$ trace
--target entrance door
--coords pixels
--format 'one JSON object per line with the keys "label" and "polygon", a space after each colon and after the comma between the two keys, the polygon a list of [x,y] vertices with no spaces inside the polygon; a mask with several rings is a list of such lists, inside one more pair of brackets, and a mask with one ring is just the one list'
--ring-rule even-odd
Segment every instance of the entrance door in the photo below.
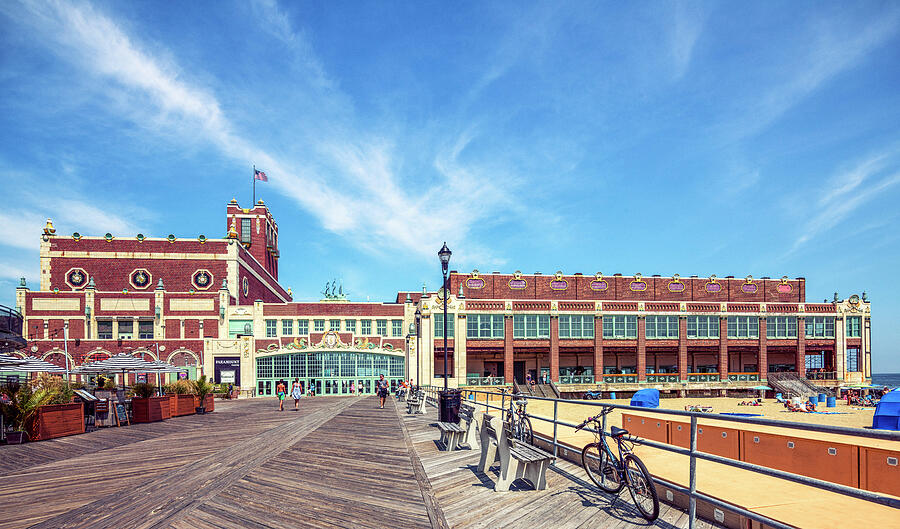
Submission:
{"label": "entrance door", "polygon": [[514,361],[514,377],[516,382],[521,384],[525,384],[525,361]]}

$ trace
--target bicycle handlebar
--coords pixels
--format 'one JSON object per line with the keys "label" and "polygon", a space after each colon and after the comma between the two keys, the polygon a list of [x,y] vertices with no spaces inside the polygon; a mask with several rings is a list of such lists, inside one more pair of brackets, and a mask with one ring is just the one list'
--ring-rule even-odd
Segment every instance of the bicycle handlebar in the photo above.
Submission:
{"label": "bicycle handlebar", "polygon": [[601,417],[608,414],[612,412],[613,408],[609,407],[603,407],[600,413],[594,416],[591,416],[587,418],[579,425],[575,427],[575,431],[579,431],[585,427],[591,422],[598,422]]}

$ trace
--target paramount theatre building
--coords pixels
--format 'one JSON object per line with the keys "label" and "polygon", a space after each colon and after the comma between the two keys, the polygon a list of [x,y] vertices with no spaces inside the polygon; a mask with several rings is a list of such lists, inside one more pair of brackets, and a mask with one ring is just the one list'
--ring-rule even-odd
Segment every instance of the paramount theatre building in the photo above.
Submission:
{"label": "paramount theatre building", "polygon": [[[190,378],[204,373],[219,383],[234,383],[247,395],[273,395],[276,381],[299,379],[322,394],[349,394],[351,385],[372,394],[375,380],[383,373],[393,387],[405,378],[426,384],[443,385],[443,334],[446,325],[450,386],[497,386],[527,379],[552,382],[559,391],[575,393],[589,389],[629,391],[647,387],[683,392],[748,388],[787,375],[831,387],[871,380],[870,305],[864,295],[822,303],[806,303],[805,279],[732,277],[552,274],[450,273],[447,291],[399,291],[394,301],[379,303],[350,301],[333,287],[320,302],[292,302],[292,291],[279,284],[278,224],[263,201],[244,209],[233,199],[226,207],[225,238],[128,235],[87,236],[57,233],[49,220],[41,237],[39,289],[30,290],[24,278],[16,293],[17,309],[24,315],[25,353],[71,368],[123,352],[188,368]],[[449,318],[442,319],[445,301]]]}

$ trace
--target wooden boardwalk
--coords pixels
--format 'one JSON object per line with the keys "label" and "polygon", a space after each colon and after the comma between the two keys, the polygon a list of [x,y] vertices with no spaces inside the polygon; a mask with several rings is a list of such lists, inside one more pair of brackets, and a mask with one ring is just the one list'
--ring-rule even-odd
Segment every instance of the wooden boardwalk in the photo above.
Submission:
{"label": "wooden boardwalk", "polygon": [[[378,409],[376,398],[318,397],[301,401],[301,412],[277,411],[274,400],[253,399],[218,403],[214,414],[182,417],[162,422],[105,429],[87,434],[16,446],[0,446],[0,529],[27,527],[155,528],[416,527],[627,527],[644,525],[626,495],[614,503],[583,480],[581,470],[564,462],[549,473],[547,491],[513,489],[510,493],[493,493],[491,477],[474,472],[479,453],[467,450],[450,453],[437,451],[433,407],[426,416],[408,416],[391,401],[385,410]],[[657,527],[686,527],[686,516],[682,512],[664,505]]]}

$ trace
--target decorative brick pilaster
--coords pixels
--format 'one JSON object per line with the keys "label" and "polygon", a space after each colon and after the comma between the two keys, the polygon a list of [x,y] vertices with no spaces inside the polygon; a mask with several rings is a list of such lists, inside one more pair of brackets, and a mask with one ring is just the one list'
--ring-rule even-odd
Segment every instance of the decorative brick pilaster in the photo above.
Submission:
{"label": "decorative brick pilaster", "polygon": [[552,315],[550,318],[550,375],[552,382],[559,382],[559,325],[558,316]]}
{"label": "decorative brick pilaster", "polygon": [[767,321],[765,317],[760,317],[759,322],[759,341],[758,364],[758,369],[761,381],[766,381],[768,373],[767,342]]}
{"label": "decorative brick pilaster", "polygon": [[514,360],[513,337],[513,319],[511,315],[505,315],[506,320],[504,327],[504,377],[506,383],[511,384],[514,378]]}
{"label": "decorative brick pilaster", "polygon": [[728,343],[727,332],[727,317],[723,317],[719,319],[719,368],[720,380],[726,380],[729,372]]}
{"label": "decorative brick pilaster", "polygon": [[601,317],[598,316],[594,318],[594,358],[593,365],[595,381],[597,383],[603,383],[603,344],[602,321]]}
{"label": "decorative brick pilaster", "polygon": [[806,371],[805,364],[805,349],[806,345],[805,328],[805,317],[798,317],[797,330],[798,334],[796,358],[795,363],[796,372],[801,378],[805,378]]}
{"label": "decorative brick pilaster", "polygon": [[645,320],[645,316],[638,316],[637,321],[637,350],[636,354],[637,366],[637,374],[639,382],[644,382],[646,379],[646,343]]}
{"label": "decorative brick pilaster", "polygon": [[678,355],[678,362],[679,378],[682,382],[687,380],[688,363],[687,340],[687,322],[686,317],[679,317],[679,332]]}

